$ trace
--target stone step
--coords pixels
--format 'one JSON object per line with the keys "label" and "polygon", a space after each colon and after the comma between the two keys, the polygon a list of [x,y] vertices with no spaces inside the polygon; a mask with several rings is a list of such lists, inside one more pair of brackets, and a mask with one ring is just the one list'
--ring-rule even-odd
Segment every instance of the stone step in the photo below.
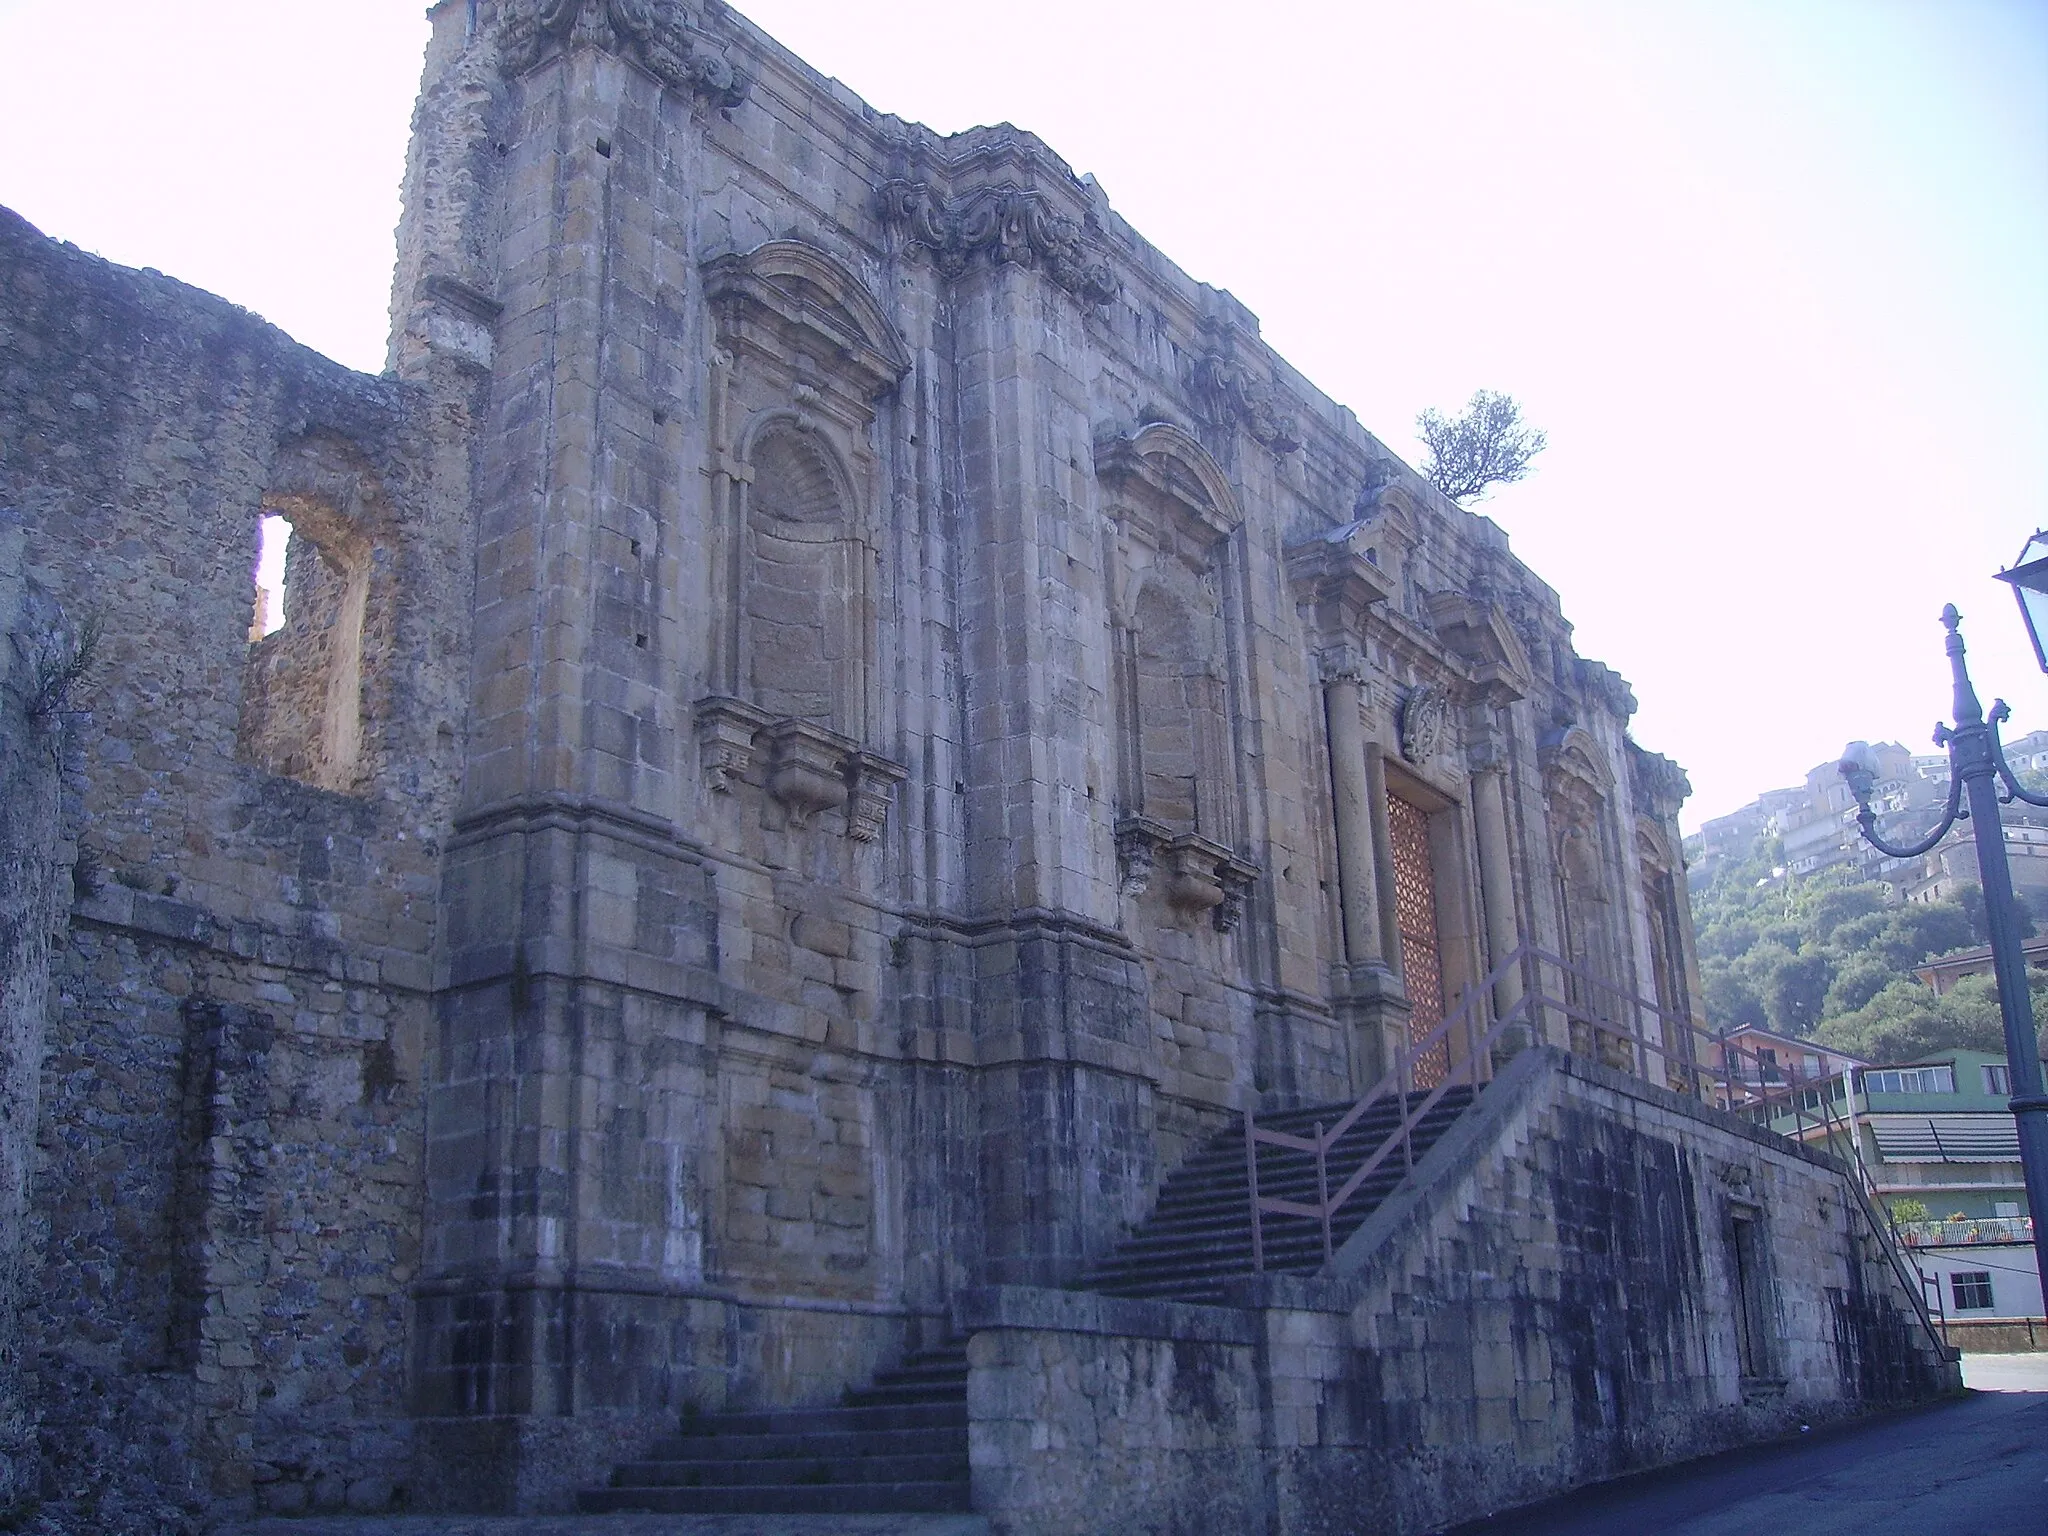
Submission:
{"label": "stone step", "polygon": [[682,1514],[610,1513],[530,1516],[354,1516],[274,1517],[216,1527],[213,1536],[991,1536],[987,1518],[970,1514],[869,1514],[847,1513]]}
{"label": "stone step", "polygon": [[579,1492],[578,1507],[594,1516],[634,1510],[668,1515],[893,1514],[964,1512],[970,1508],[966,1405],[967,1363],[964,1342],[918,1352],[848,1395],[841,1407],[698,1415],[637,1460],[616,1467],[609,1487]]}
{"label": "stone step", "polygon": [[963,1407],[954,1420],[943,1426],[885,1430],[849,1428],[769,1433],[689,1433],[667,1437],[649,1448],[641,1463],[668,1463],[811,1457],[838,1461],[857,1457],[905,1455],[931,1451],[940,1440],[955,1433],[964,1455],[966,1418]]}
{"label": "stone step", "polygon": [[[621,1465],[613,1474],[613,1486],[634,1488],[867,1483],[896,1484],[963,1480],[969,1474],[965,1444],[955,1450],[879,1453],[831,1454],[812,1439],[792,1454],[731,1460],[698,1459],[637,1461]],[[931,1436],[920,1435],[921,1442],[929,1448]]]}
{"label": "stone step", "polygon": [[888,1484],[842,1483],[807,1486],[656,1488],[618,1488],[584,1491],[577,1496],[582,1511],[594,1514],[629,1511],[681,1514],[846,1513],[886,1513],[967,1512],[970,1499],[969,1483],[964,1476],[956,1480]]}
{"label": "stone step", "polygon": [[[1195,1302],[1220,1302],[1226,1283],[1253,1273],[1250,1190],[1241,1127],[1221,1132],[1166,1181],[1151,1217],[1091,1271],[1078,1287],[1112,1295]],[[1384,1145],[1407,1111],[1398,1101],[1370,1110],[1325,1153],[1325,1178],[1319,1182],[1313,1154],[1289,1148],[1258,1147],[1260,1195],[1314,1205],[1323,1189],[1335,1190]],[[1267,1271],[1308,1275],[1322,1270],[1326,1257],[1319,1220],[1266,1214],[1261,1221],[1262,1259]],[[1340,1246],[1408,1174],[1409,1158],[1398,1151],[1381,1162],[1332,1218],[1331,1243]],[[1419,1160],[1472,1102],[1469,1088],[1448,1091],[1411,1130],[1411,1153]],[[1261,1126],[1306,1136],[1316,1124],[1331,1125],[1349,1111],[1344,1105],[1262,1117]]]}
{"label": "stone step", "polygon": [[862,1406],[839,1406],[803,1409],[780,1409],[698,1415],[682,1426],[683,1435],[794,1434],[856,1430],[936,1429],[965,1425],[964,1391],[958,1400]]}

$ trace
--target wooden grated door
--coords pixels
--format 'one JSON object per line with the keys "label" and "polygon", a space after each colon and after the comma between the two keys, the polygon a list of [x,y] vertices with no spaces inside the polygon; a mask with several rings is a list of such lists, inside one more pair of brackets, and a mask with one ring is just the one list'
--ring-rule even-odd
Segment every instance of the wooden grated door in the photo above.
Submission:
{"label": "wooden grated door", "polygon": [[[1426,1038],[1441,1022],[1444,1015],[1443,977],[1437,923],[1436,892],[1429,844],[1428,813],[1398,796],[1388,795],[1388,810],[1396,893],[1396,911],[1403,975],[1411,1008],[1409,1027],[1411,1042]],[[1445,1079],[1450,1066],[1448,1041],[1439,1041],[1415,1061],[1414,1086],[1430,1088]]]}

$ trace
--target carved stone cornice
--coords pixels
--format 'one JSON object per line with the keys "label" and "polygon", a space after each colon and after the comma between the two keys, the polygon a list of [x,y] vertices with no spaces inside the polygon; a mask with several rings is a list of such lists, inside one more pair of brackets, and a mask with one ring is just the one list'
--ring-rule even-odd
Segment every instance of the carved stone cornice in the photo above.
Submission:
{"label": "carved stone cornice", "polygon": [[979,187],[951,199],[927,182],[898,177],[888,180],[877,190],[877,211],[884,226],[898,233],[906,250],[925,252],[944,277],[955,277],[984,254],[992,265],[1015,264],[1044,270],[1058,285],[1087,302],[1105,305],[1120,289],[1106,252],[1088,234],[1080,222],[1057,209],[1043,192],[1007,182]]}
{"label": "carved stone cornice", "polygon": [[706,298],[720,314],[722,337],[735,352],[751,350],[772,358],[800,354],[816,357],[827,377],[844,379],[861,402],[870,401],[894,389],[910,366],[909,354],[890,320],[856,276],[828,254],[799,240],[775,240],[747,252],[722,255],[704,264]]}
{"label": "carved stone cornice", "polygon": [[746,99],[751,83],[736,70],[711,37],[693,25],[689,10],[677,0],[508,0],[502,9],[500,64],[507,76],[516,76],[570,47],[587,44],[634,59],[672,88],[701,95],[720,108],[736,107]]}
{"label": "carved stone cornice", "polygon": [[1676,762],[1660,754],[1646,750],[1630,739],[1626,744],[1632,797],[1638,809],[1660,820],[1675,817],[1692,791],[1689,777]]}
{"label": "carved stone cornice", "polygon": [[1312,608],[1311,641],[1321,649],[1355,644],[1367,610],[1388,600],[1393,590],[1390,575],[1368,558],[1356,536],[1358,525],[1352,524],[1292,546],[1285,553],[1286,574],[1297,602]]}
{"label": "carved stone cornice", "polygon": [[1527,696],[1532,686],[1532,670],[1526,651],[1498,606],[1458,592],[1438,592],[1428,599],[1428,613],[1439,637],[1470,668],[1473,680],[1488,702],[1502,705]]}
{"label": "carved stone cornice", "polygon": [[1255,440],[1278,455],[1297,452],[1303,446],[1296,419],[1280,410],[1273,387],[1225,350],[1213,350],[1200,357],[1194,365],[1189,380],[1190,389],[1205,417],[1216,426],[1243,430]]}
{"label": "carved stone cornice", "polygon": [[1599,704],[1624,725],[1637,710],[1637,701],[1630,686],[1620,674],[1600,662],[1581,658],[1576,663],[1577,680],[1584,696],[1590,701]]}

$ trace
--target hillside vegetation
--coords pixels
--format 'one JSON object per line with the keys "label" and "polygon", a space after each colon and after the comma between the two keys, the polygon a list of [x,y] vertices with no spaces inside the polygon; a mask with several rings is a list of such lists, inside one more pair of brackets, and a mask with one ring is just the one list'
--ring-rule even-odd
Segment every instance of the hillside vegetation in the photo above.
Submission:
{"label": "hillside vegetation", "polygon": [[[1845,882],[1830,876],[1807,880],[1772,874],[1779,861],[1776,839],[1764,838],[1749,861],[1727,865],[1692,896],[1708,1019],[1714,1029],[1752,1025],[1803,1037],[1876,1061],[1899,1061],[1958,1046],[2002,1053],[2004,1044],[1995,988],[1989,975],[1962,979],[1941,998],[1911,975],[1912,968],[1936,956],[1988,942],[1981,892],[1968,886],[1959,902],[1887,906],[1885,887],[1873,882]],[[2048,1017],[2048,973],[2030,971],[2037,1017]]]}

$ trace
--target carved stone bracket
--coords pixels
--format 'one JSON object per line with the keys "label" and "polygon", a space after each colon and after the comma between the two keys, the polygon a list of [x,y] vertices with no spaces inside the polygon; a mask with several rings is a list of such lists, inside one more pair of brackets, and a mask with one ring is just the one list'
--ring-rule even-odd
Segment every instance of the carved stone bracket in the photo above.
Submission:
{"label": "carved stone bracket", "polygon": [[671,88],[700,94],[717,107],[734,108],[746,99],[751,83],[735,69],[710,36],[693,25],[688,9],[676,0],[513,0],[504,7],[500,49],[501,66],[508,76],[518,76],[564,48],[584,43],[634,58]]}
{"label": "carved stone bracket", "polygon": [[742,700],[714,695],[698,701],[694,715],[702,769],[712,790],[728,794],[743,783],[758,783],[787,811],[791,826],[806,828],[820,811],[844,808],[848,837],[857,842],[874,842],[884,829],[895,786],[909,777],[907,767],[861,748],[857,742],[805,720],[775,717]]}
{"label": "carved stone bracket", "polygon": [[769,793],[787,809],[793,825],[805,827],[817,812],[846,805],[850,791],[848,766],[860,753],[854,742],[806,721],[792,718],[775,721],[764,733],[772,749],[767,781]]}
{"label": "carved stone bracket", "polygon": [[874,842],[884,829],[895,786],[907,778],[908,770],[902,765],[869,753],[857,753],[850,764],[851,796],[848,812],[848,834],[856,842]]}
{"label": "carved stone bracket", "polygon": [[1189,384],[1206,417],[1219,426],[1239,427],[1277,455],[1298,452],[1302,444],[1297,421],[1279,409],[1273,388],[1240,362],[1220,351],[1211,351],[1195,362]]}
{"label": "carved stone bracket", "polygon": [[1117,848],[1123,893],[1133,897],[1146,892],[1156,871],[1164,870],[1162,891],[1168,905],[1192,917],[1208,911],[1215,930],[1230,933],[1241,921],[1250,888],[1259,873],[1258,866],[1241,859],[1225,847],[1193,833],[1178,833],[1152,819],[1131,815],[1116,822]]}
{"label": "carved stone bracket", "polygon": [[715,695],[699,701],[695,709],[695,727],[699,748],[701,769],[712,791],[727,793],[746,778],[753,761],[755,737],[773,721],[767,713],[741,700]]}
{"label": "carved stone bracket", "polygon": [[1171,841],[1172,831],[1159,822],[1136,816],[1122,818],[1116,823],[1115,834],[1122,894],[1132,897],[1140,896],[1148,889],[1155,869],[1157,851]]}
{"label": "carved stone bracket", "polygon": [[884,225],[901,232],[907,248],[926,251],[940,272],[950,278],[964,271],[975,256],[985,253],[992,265],[1008,263],[1041,268],[1058,284],[1089,303],[1106,304],[1120,289],[1106,253],[1088,236],[1080,222],[1059,211],[1042,192],[1006,182],[973,190],[958,199],[946,200],[927,183],[897,177],[884,183],[877,193],[877,210]]}

